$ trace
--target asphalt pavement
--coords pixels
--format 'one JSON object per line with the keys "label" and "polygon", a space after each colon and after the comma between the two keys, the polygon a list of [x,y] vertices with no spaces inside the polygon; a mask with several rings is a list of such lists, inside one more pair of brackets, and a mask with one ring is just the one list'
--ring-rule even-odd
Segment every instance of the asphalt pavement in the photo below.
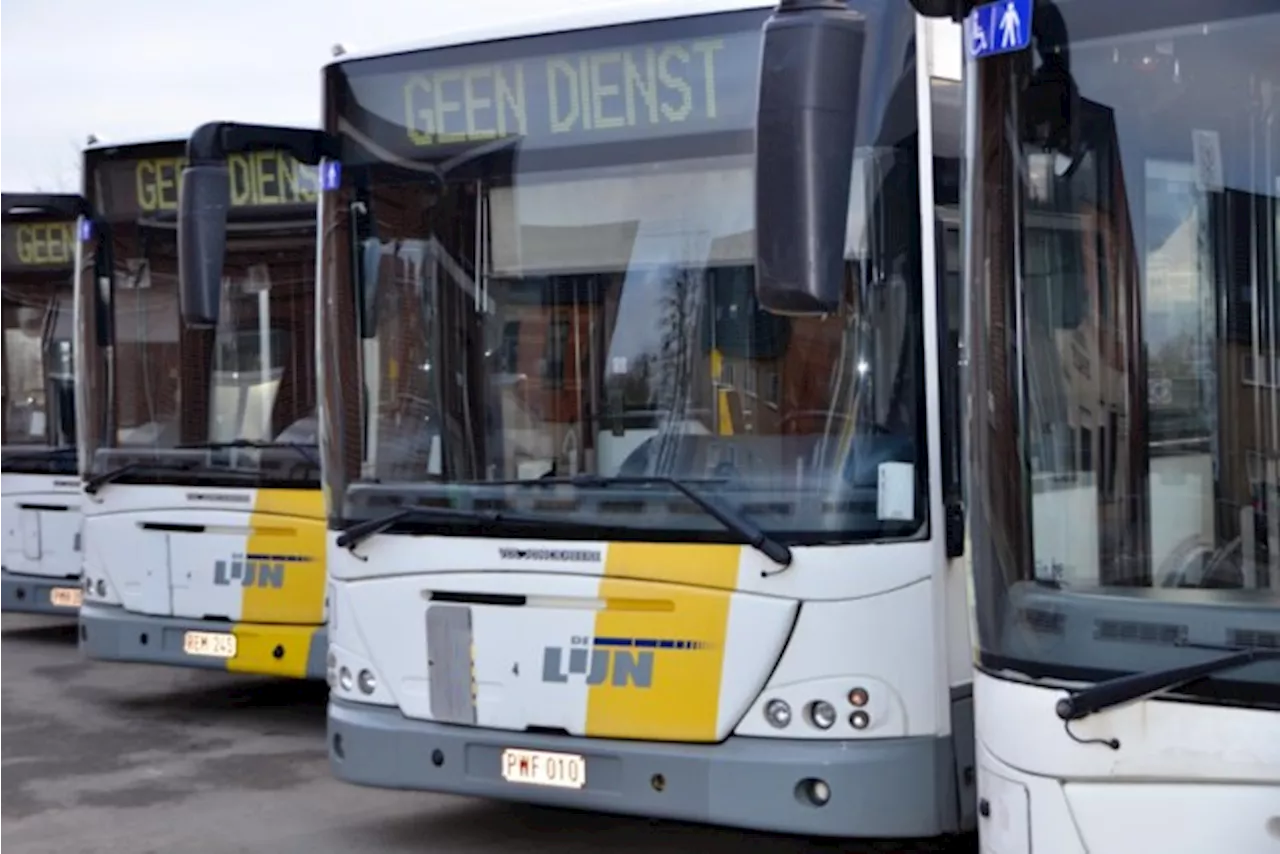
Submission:
{"label": "asphalt pavement", "polygon": [[5,614],[0,652],[0,767],[0,840],[8,854],[361,854],[365,852],[530,852],[662,854],[789,854],[793,852],[977,852],[973,839],[950,845],[819,841],[413,792],[374,790],[341,783],[329,775],[324,745],[326,688],[323,684],[261,679],[184,669],[85,661],[77,651],[75,622]]}

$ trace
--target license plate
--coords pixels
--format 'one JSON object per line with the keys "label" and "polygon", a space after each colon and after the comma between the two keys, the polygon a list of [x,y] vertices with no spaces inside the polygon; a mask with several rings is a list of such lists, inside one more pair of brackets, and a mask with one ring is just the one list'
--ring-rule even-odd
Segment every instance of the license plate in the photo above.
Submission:
{"label": "license plate", "polygon": [[508,782],[564,788],[581,789],[586,785],[586,763],[584,757],[570,754],[514,749],[505,749],[502,755],[502,776]]}
{"label": "license plate", "polygon": [[81,588],[77,587],[70,588],[51,588],[50,595],[51,604],[58,607],[77,608],[81,607],[82,603],[83,592]]}
{"label": "license plate", "polygon": [[189,655],[222,658],[234,658],[237,651],[237,638],[231,634],[190,631],[184,634],[183,645],[184,652]]}

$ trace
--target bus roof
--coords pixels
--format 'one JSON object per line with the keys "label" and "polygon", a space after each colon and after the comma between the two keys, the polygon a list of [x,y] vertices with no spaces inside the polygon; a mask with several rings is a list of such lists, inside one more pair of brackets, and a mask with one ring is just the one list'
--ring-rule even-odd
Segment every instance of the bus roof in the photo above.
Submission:
{"label": "bus roof", "polygon": [[415,41],[381,49],[353,52],[333,60],[329,65],[339,65],[350,61],[430,49],[623,24],[627,24],[741,10],[774,8],[777,0],[625,0],[591,3],[565,0],[565,5],[559,9],[522,18],[507,18],[484,25],[450,29],[447,24],[429,36]]}
{"label": "bus roof", "polygon": [[[83,152],[103,152],[115,149],[125,149],[155,145],[185,145],[190,137],[190,132],[183,134],[176,133],[161,135],[154,135],[117,140],[99,140],[84,147]],[[304,125],[297,125],[297,127],[304,127]],[[310,129],[316,129],[313,125]],[[191,131],[197,129],[193,127]]]}
{"label": "bus roof", "polygon": [[167,144],[186,144],[189,134],[171,133],[173,134],[161,134],[115,140],[114,139],[98,140],[85,146],[83,151],[101,151],[119,148],[128,148],[152,145]]}

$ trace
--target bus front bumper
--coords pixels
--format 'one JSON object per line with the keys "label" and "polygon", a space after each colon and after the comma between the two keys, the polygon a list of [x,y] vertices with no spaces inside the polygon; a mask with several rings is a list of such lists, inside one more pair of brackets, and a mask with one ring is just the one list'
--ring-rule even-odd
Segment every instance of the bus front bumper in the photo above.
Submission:
{"label": "bus front bumper", "polygon": [[[927,737],[855,741],[812,741],[735,737],[718,744],[687,744],[575,738],[449,725],[405,718],[397,708],[353,703],[330,696],[327,738],[331,769],[338,778],[350,783],[385,788],[431,791],[812,836],[903,838],[932,837],[956,831],[957,800],[951,739]],[[581,789],[563,789],[508,782],[501,775],[502,754],[506,747],[586,755],[586,786]],[[819,779],[829,786],[830,799],[819,807],[805,796],[806,780]]]}
{"label": "bus front bumper", "polygon": [[[80,608],[79,646],[84,656],[96,660],[157,664],[218,670],[250,674],[319,680],[326,677],[327,631],[324,626],[244,623],[165,617],[128,612],[121,607],[87,603]],[[233,635],[237,650],[232,658],[186,652],[185,643],[188,632],[209,635]]]}
{"label": "bus front bumper", "polygon": [[82,590],[79,579],[17,574],[0,569],[0,600],[4,612],[10,612],[74,617],[80,609]]}

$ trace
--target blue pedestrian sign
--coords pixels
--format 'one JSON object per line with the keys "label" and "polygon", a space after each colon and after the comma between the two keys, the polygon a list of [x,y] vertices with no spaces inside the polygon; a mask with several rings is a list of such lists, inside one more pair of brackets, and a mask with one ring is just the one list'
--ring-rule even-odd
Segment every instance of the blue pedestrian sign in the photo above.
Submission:
{"label": "blue pedestrian sign", "polygon": [[341,165],[339,161],[333,160],[327,160],[323,162],[321,181],[321,187],[322,191],[333,191],[339,188],[341,181]]}
{"label": "blue pedestrian sign", "polygon": [[974,8],[964,23],[970,58],[976,59],[1023,50],[1029,46],[1031,40],[1033,0],[999,0]]}

